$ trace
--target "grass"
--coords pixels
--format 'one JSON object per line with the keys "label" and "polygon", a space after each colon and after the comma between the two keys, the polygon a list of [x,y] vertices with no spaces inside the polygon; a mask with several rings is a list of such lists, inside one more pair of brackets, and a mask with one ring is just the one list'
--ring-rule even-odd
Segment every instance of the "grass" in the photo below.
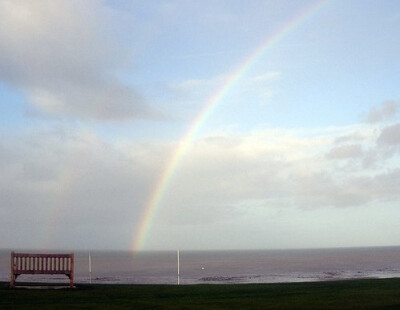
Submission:
{"label": "grass", "polygon": [[279,309],[309,310],[314,309],[400,309],[400,279],[369,279],[365,280],[354,280],[321,282],[274,284],[205,285],[187,285],[183,286],[159,285],[78,285],[76,289],[46,290],[9,289],[7,283],[0,283],[0,309],[38,309],[42,310],[51,309],[61,310],[66,309],[116,309],[120,310],[129,309]]}

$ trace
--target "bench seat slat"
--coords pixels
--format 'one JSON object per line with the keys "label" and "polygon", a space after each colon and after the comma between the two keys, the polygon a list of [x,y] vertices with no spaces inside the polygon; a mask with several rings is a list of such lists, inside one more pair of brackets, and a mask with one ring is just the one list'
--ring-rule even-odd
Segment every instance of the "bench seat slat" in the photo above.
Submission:
{"label": "bench seat slat", "polygon": [[20,275],[25,274],[63,274],[68,275],[66,274],[71,274],[71,271],[65,270],[50,271],[42,270],[16,270],[15,269],[14,274]]}

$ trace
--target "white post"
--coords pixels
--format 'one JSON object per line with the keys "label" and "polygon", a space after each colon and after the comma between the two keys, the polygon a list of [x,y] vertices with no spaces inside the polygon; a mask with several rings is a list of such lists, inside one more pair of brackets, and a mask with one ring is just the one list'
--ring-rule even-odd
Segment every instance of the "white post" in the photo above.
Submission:
{"label": "white post", "polygon": [[178,248],[177,253],[177,284],[180,285],[180,252]]}
{"label": "white post", "polygon": [[92,273],[91,258],[91,253],[89,249],[89,281],[91,285],[92,283]]}

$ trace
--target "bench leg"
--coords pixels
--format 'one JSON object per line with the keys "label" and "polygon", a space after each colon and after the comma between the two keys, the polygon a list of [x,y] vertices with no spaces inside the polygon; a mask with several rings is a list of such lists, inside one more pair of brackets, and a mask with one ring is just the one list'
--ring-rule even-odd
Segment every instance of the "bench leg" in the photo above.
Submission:
{"label": "bench leg", "polygon": [[10,287],[13,288],[15,287],[15,285],[17,278],[19,275],[20,274],[16,274],[12,273],[11,276],[10,283]]}
{"label": "bench leg", "polygon": [[73,275],[71,275],[73,274],[69,275],[70,283],[70,288],[73,288],[74,286]]}

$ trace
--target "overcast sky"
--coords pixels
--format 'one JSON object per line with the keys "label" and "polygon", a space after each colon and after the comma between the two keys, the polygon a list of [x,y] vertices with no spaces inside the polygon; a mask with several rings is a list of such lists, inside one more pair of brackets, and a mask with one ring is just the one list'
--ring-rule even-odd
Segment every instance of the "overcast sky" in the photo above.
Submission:
{"label": "overcast sky", "polygon": [[[327,1],[257,0],[185,1],[181,0],[149,1],[112,0],[0,0],[0,222],[1,248],[69,249],[132,249],[143,224],[148,230],[142,237],[141,249],[256,249],[400,245],[400,2],[389,0],[333,0]],[[146,209],[168,165],[204,106],[215,96],[238,69],[269,39],[285,29],[285,25],[291,25],[283,35],[266,49],[238,79],[204,119],[179,160],[159,201],[154,208],[151,223],[146,223]]]}

